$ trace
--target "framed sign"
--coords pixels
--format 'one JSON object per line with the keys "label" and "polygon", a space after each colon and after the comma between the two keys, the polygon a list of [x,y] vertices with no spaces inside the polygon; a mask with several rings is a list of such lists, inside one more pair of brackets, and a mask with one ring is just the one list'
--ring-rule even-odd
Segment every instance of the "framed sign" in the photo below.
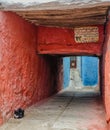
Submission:
{"label": "framed sign", "polygon": [[80,27],[74,28],[75,40],[76,43],[89,43],[98,42],[99,40],[99,28],[96,26],[89,26],[85,27]]}

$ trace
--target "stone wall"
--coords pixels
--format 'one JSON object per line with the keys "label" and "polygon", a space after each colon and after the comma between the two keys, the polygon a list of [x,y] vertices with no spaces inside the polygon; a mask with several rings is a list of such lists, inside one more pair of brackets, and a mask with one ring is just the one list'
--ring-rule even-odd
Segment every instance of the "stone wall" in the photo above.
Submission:
{"label": "stone wall", "polygon": [[[38,53],[41,54],[49,54],[56,55],[54,54],[71,55],[98,55],[98,56],[102,54],[102,49],[104,36],[103,34],[104,30],[104,26],[102,25],[92,26],[98,28],[99,36],[99,37],[97,42],[86,42],[84,43],[80,42],[76,42],[75,30],[73,27],[72,29],[68,28],[63,28],[47,27],[39,26],[38,29]],[[92,27],[91,25],[90,27]]]}
{"label": "stone wall", "polygon": [[70,78],[70,57],[66,57],[64,58],[63,59],[63,87],[65,88],[69,86]]}
{"label": "stone wall", "polygon": [[[103,89],[102,93],[103,91],[104,100],[106,111],[106,119],[109,125],[110,125],[110,26],[110,21],[109,21],[106,26],[106,31],[105,35],[106,35],[103,49],[103,53],[102,66],[103,67],[102,70],[102,77],[103,83],[102,86],[103,84]],[[108,129],[110,129],[110,126],[109,127]]]}
{"label": "stone wall", "polygon": [[[57,83],[56,75],[58,75],[58,66],[60,67],[60,63],[58,64],[59,58],[48,56],[43,56],[37,55],[37,27],[33,25],[22,19],[22,18],[11,12],[0,12],[0,124],[1,124],[9,118],[12,114],[13,110],[19,107],[26,108],[26,107],[31,105],[42,99],[46,98],[59,90],[61,86],[57,84],[59,87],[55,86],[56,81]],[[61,79],[60,82],[61,84]]]}

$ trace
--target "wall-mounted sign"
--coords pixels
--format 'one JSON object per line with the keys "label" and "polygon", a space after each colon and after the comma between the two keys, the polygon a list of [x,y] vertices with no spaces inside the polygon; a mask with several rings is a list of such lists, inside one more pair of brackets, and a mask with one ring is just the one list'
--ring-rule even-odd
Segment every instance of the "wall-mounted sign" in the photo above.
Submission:
{"label": "wall-mounted sign", "polygon": [[98,27],[92,26],[88,26],[86,27],[80,27],[74,28],[75,40],[76,43],[87,43],[98,42],[99,40],[99,31]]}

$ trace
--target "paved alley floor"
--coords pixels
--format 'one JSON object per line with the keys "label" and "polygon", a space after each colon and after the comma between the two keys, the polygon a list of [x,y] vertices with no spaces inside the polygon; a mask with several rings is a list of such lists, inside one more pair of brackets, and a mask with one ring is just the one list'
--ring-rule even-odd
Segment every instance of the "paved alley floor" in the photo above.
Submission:
{"label": "paved alley floor", "polygon": [[16,119],[12,118],[4,125],[0,128],[0,130],[107,130],[106,125],[105,118],[105,114],[104,110],[100,97],[88,97],[88,98],[83,96],[78,97],[74,97],[74,93],[72,91],[66,90],[65,90],[54,96],[29,108],[25,111],[25,117],[21,119]]}

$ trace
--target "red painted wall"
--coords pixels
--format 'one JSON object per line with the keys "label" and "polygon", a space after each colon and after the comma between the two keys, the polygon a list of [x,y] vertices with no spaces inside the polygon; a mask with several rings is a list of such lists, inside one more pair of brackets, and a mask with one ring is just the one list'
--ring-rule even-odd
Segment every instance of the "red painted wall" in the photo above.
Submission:
{"label": "red painted wall", "polygon": [[[27,22],[20,17],[13,13],[9,12],[0,12],[0,112],[0,124],[11,116],[13,110],[19,107],[25,108],[35,103],[40,100],[45,98],[60,90],[62,85],[62,62],[60,58],[53,56],[43,56],[37,55],[37,48],[39,53],[44,54],[50,53],[51,54],[95,54],[99,55],[102,53],[103,33],[103,26],[100,26],[100,38],[99,43],[84,44],[80,44],[76,46],[73,41],[73,30],[71,29],[47,28],[49,27],[37,27]],[[104,74],[105,76],[104,80],[105,90],[105,103],[107,114],[107,118],[109,121],[110,113],[110,96],[109,88],[110,90],[109,71],[110,65],[108,61],[110,60],[110,53],[109,49],[110,37],[109,38],[110,32],[110,23],[108,23],[107,34],[103,59]],[[74,46],[76,48],[71,48]],[[39,46],[37,46],[38,44],[39,42]],[[107,48],[108,45],[108,50]]]}
{"label": "red painted wall", "polygon": [[[103,76],[102,74],[103,85],[103,88],[104,100],[106,111],[106,115],[108,124],[110,125],[110,24],[110,20],[107,24],[106,29],[106,34],[105,41],[103,49],[103,57],[102,66],[103,64],[102,72]],[[108,130],[110,129],[110,126],[109,126]]]}
{"label": "red painted wall", "polygon": [[24,108],[34,103],[51,95],[59,90],[61,86],[58,84],[55,85],[56,81],[62,82],[63,81],[56,79],[59,69],[58,71],[58,66],[60,67],[61,66],[59,58],[48,56],[43,56],[37,55],[36,51],[37,45],[37,27],[27,22],[15,14],[10,12],[0,12],[0,124],[2,123],[10,117],[14,109],[20,107]]}
{"label": "red painted wall", "polygon": [[99,30],[99,41],[95,43],[77,43],[75,42],[74,33],[74,28],[72,29],[61,28],[49,27],[38,27],[38,53],[41,54],[62,54],[66,55],[64,54],[71,55],[81,55],[79,54],[84,55],[84,54],[86,55],[90,54],[91,55],[95,54],[97,55],[101,55],[102,53],[102,47],[104,36],[104,27],[102,25],[98,25],[100,26],[97,26]]}

